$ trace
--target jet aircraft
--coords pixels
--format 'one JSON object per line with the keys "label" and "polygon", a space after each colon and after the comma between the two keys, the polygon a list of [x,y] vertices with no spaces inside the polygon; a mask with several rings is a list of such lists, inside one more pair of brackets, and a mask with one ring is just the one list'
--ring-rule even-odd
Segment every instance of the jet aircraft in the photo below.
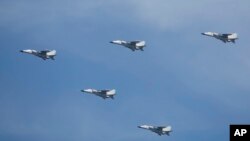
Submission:
{"label": "jet aircraft", "polygon": [[146,129],[156,133],[161,136],[162,135],[169,135],[167,136],[171,135],[168,133],[172,132],[172,130],[171,126],[158,126],[144,125],[140,125],[142,126],[138,126],[138,128]]}
{"label": "jet aircraft", "polygon": [[104,99],[109,98],[114,99],[114,95],[116,95],[116,90],[115,89],[107,90],[103,90],[89,89],[83,89],[85,90],[80,90],[83,92],[93,94],[97,96],[102,97]]}
{"label": "jet aircraft", "polygon": [[115,40],[110,42],[111,43],[121,45],[128,48],[132,50],[132,51],[139,50],[143,51],[143,49],[146,45],[146,42],[144,41],[137,40],[133,41],[129,41],[119,40]]}
{"label": "jet aircraft", "polygon": [[20,52],[25,53],[31,54],[36,56],[42,58],[43,60],[50,59],[54,60],[54,58],[56,55],[56,50],[45,50],[39,51],[28,49],[24,50],[20,50]]}
{"label": "jet aircraft", "polygon": [[225,43],[227,42],[231,42],[235,43],[235,40],[239,38],[238,37],[237,33],[227,33],[223,34],[214,32],[205,32],[200,34],[208,36],[213,37],[222,41]]}

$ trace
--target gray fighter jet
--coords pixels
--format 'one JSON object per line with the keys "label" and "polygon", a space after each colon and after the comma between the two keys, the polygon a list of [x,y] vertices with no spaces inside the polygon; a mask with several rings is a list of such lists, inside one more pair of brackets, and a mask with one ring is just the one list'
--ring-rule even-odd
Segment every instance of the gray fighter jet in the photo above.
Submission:
{"label": "gray fighter jet", "polygon": [[138,126],[138,128],[146,129],[156,133],[161,136],[162,135],[169,135],[167,136],[171,135],[168,133],[172,132],[172,130],[171,126],[158,126],[144,125],[140,125],[142,126]]}
{"label": "gray fighter jet", "polygon": [[146,42],[144,41],[138,41],[140,40],[132,41],[127,41],[119,40],[115,40],[110,42],[111,43],[121,45],[128,48],[132,50],[132,51],[139,50],[143,51],[143,49],[146,45]]}
{"label": "gray fighter jet", "polygon": [[102,90],[88,89],[83,89],[85,90],[80,90],[83,92],[93,94],[97,96],[102,97],[104,99],[109,98],[114,99],[114,95],[116,95],[116,90],[115,89],[107,90]]}
{"label": "gray fighter jet", "polygon": [[36,56],[42,58],[43,60],[50,59],[54,60],[54,58],[56,55],[56,50],[45,50],[39,51],[28,49],[24,50],[20,50],[20,52],[25,53],[31,54]]}
{"label": "gray fighter jet", "polygon": [[235,43],[235,40],[239,38],[238,37],[237,33],[232,33],[224,34],[213,32],[205,32],[200,34],[208,36],[213,37],[222,41],[225,43],[227,42],[231,42]]}

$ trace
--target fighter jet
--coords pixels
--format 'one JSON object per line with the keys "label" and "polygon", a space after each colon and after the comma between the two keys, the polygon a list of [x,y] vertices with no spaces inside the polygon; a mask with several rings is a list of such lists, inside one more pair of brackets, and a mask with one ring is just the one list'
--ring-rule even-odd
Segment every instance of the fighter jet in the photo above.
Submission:
{"label": "fighter jet", "polygon": [[97,96],[102,97],[104,99],[109,98],[114,99],[114,95],[116,94],[116,90],[115,89],[107,90],[102,90],[88,89],[83,89],[85,90],[80,90],[83,92],[93,94]]}
{"label": "fighter jet", "polygon": [[144,125],[140,125],[142,126],[138,126],[138,128],[146,129],[156,133],[161,136],[162,135],[169,135],[167,136],[171,135],[168,133],[172,132],[172,130],[171,126],[158,126]]}
{"label": "fighter jet", "polygon": [[146,45],[146,42],[144,41],[138,41],[140,40],[132,41],[127,41],[119,40],[115,40],[110,42],[111,43],[121,45],[128,48],[132,50],[132,51],[139,50],[143,51],[143,49]]}
{"label": "fighter jet", "polygon": [[235,43],[235,40],[239,38],[238,37],[237,33],[228,33],[224,34],[213,32],[205,32],[200,34],[208,36],[213,37],[222,41],[225,43],[227,42],[231,42]]}
{"label": "fighter jet", "polygon": [[56,50],[45,50],[39,51],[28,49],[24,50],[20,50],[20,52],[25,53],[31,54],[36,56],[42,58],[43,60],[50,59],[54,60],[54,58],[56,55]]}

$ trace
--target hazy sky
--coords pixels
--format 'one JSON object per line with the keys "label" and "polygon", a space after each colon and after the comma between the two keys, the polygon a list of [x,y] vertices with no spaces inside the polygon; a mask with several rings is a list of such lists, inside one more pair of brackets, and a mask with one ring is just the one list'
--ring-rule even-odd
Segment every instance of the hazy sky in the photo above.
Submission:
{"label": "hazy sky", "polygon": [[[0,133],[0,140],[9,141],[53,141],[57,140],[64,141],[123,141],[131,140],[158,141],[189,141],[200,140],[204,141],[219,140],[229,140],[229,124],[250,124],[250,49],[249,45],[250,5],[250,0],[191,0],[184,2],[180,0],[128,0],[124,1],[112,0],[12,0],[0,0]],[[139,51],[133,52],[128,49],[108,43],[114,39],[135,40],[145,40],[147,44],[144,52]],[[237,32],[240,38],[235,44],[229,43],[225,44],[218,40],[199,34],[206,31],[227,32]],[[39,58],[18,52],[22,49],[57,49],[56,61],[50,60],[44,61]],[[108,89],[114,88],[118,91],[114,101],[110,99],[104,100],[98,97],[81,93],[80,90],[85,88]],[[173,129],[171,136],[162,136],[137,128],[140,124],[165,125],[171,125]]]}

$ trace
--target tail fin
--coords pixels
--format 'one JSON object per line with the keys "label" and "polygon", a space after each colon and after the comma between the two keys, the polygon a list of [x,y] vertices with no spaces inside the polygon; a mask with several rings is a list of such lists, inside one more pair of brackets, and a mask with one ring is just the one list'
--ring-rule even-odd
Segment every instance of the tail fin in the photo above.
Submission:
{"label": "tail fin", "polygon": [[172,127],[171,126],[167,126],[164,130],[166,135],[170,136],[170,132],[172,132]]}
{"label": "tail fin", "polygon": [[238,34],[237,33],[233,33],[228,37],[231,38],[238,38]]}
{"label": "tail fin", "polygon": [[106,93],[109,95],[115,95],[116,94],[116,90],[114,89],[111,90]]}
{"label": "tail fin", "polygon": [[170,126],[168,126],[162,130],[166,131],[164,132],[171,132],[172,131],[172,127]]}
{"label": "tail fin", "polygon": [[170,126],[169,125],[166,129],[169,131],[172,131],[172,127]]}
{"label": "tail fin", "polygon": [[53,50],[49,52],[46,54],[50,56],[55,56],[56,54],[56,50]]}
{"label": "tail fin", "polygon": [[138,46],[145,46],[146,44],[146,42],[145,41],[141,41],[136,44]]}

